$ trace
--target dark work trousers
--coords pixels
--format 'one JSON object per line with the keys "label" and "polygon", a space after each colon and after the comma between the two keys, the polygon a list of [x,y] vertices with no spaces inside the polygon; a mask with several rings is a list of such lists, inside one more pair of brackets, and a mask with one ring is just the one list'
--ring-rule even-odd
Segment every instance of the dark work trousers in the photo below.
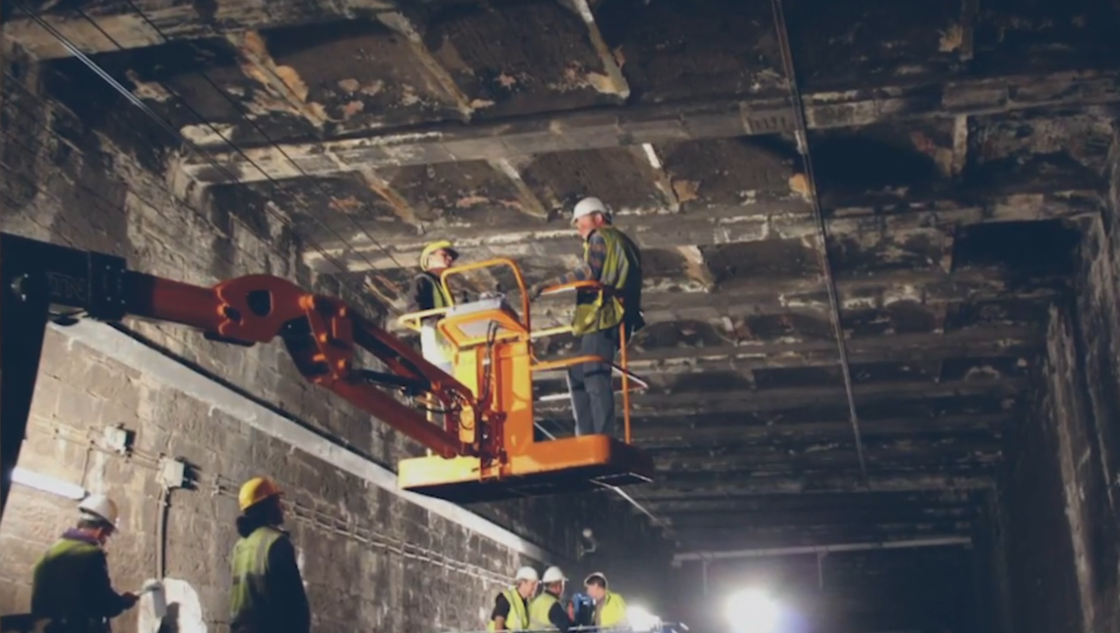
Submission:
{"label": "dark work trousers", "polygon": [[[576,435],[613,434],[615,423],[615,403],[612,385],[612,366],[607,363],[583,363],[572,366],[568,372],[568,381],[576,427]],[[619,349],[619,328],[614,327],[586,334],[580,337],[580,356],[595,355],[612,362]]]}

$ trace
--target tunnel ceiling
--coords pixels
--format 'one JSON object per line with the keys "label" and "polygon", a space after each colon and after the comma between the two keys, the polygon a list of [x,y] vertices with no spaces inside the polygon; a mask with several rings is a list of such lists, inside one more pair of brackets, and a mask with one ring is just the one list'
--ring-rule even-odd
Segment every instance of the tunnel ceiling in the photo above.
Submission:
{"label": "tunnel ceiling", "polygon": [[[597,194],[615,208],[618,224],[645,247],[647,327],[632,344],[631,362],[653,387],[634,399],[634,437],[656,460],[659,481],[634,492],[684,549],[718,549],[967,535],[976,516],[975,494],[989,485],[1005,431],[1015,424],[1041,344],[1047,305],[1066,288],[1080,222],[1101,208],[1114,109],[1119,101],[1117,11],[1106,3],[1070,0],[1041,14],[1033,1],[929,0],[906,10],[886,0],[823,3],[787,0],[785,9],[848,349],[867,472],[862,478],[821,270],[806,171],[795,141],[795,120],[769,3],[704,0],[535,0],[496,2],[345,0],[327,3],[231,0],[189,3],[138,0],[150,23],[119,2],[81,3],[123,51],[63,3],[39,3],[45,20],[81,46],[212,160],[172,143],[143,149],[174,178],[205,184],[213,203],[244,216],[280,210],[302,237],[308,266],[364,286],[397,309],[421,247],[433,238],[452,238],[471,259],[513,256],[534,282],[575,264],[580,248],[564,217],[578,197]],[[61,93],[75,111],[110,94],[51,35],[16,14],[4,32],[57,71]],[[552,430],[571,427],[562,401],[540,406]],[[536,321],[560,322],[566,304],[542,300]],[[560,376],[541,381],[541,392],[563,392]],[[570,339],[547,340],[549,353],[570,351]],[[478,278],[481,289],[509,279]]]}

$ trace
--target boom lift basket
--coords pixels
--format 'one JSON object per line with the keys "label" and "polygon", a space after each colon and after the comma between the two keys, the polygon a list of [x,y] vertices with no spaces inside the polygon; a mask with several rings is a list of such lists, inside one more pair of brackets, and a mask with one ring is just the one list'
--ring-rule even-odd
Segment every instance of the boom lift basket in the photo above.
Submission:
{"label": "boom lift basket", "polygon": [[[534,357],[531,342],[536,338],[570,331],[570,326],[534,332],[531,326],[529,301],[521,271],[511,259],[499,258],[447,269],[441,277],[446,290],[449,278],[481,268],[509,267],[521,292],[521,316],[500,297],[464,304],[453,303],[447,309],[402,315],[399,322],[412,329],[419,329],[422,318],[444,314],[436,327],[454,350],[454,377],[473,392],[489,416],[485,428],[496,435],[501,451],[495,456],[419,457],[400,461],[398,475],[399,485],[407,490],[460,503],[487,501],[581,491],[649,482],[654,468],[649,456],[630,444],[629,391],[647,385],[628,370],[624,338],[621,364],[590,355],[543,362]],[[591,435],[542,440],[535,439],[533,375],[586,362],[606,360],[622,378],[625,442],[606,435]],[[466,415],[460,419],[462,440],[467,444],[478,440],[476,426]],[[545,290],[550,294],[585,287],[597,287],[596,282],[580,282]]]}

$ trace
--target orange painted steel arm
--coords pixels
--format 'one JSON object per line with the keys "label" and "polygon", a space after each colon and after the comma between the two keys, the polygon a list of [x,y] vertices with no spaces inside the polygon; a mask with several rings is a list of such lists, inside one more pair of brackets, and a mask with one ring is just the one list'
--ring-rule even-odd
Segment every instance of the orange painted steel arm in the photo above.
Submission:
{"label": "orange painted steel arm", "polygon": [[[459,439],[456,406],[474,407],[476,420],[481,419],[471,391],[424,359],[420,354],[352,310],[339,299],[312,294],[282,278],[266,275],[250,275],[222,282],[210,289],[129,271],[126,313],[145,319],[171,322],[195,328],[228,341],[248,344],[268,342],[278,337],[282,338],[300,373],[310,382],[333,391],[358,408],[378,418],[444,457],[477,453],[477,447],[464,445]],[[419,384],[430,383],[430,390],[448,411],[445,429],[434,425],[420,413],[399,402],[387,392],[369,383],[353,365],[356,348],[363,348],[382,361],[394,376]]]}

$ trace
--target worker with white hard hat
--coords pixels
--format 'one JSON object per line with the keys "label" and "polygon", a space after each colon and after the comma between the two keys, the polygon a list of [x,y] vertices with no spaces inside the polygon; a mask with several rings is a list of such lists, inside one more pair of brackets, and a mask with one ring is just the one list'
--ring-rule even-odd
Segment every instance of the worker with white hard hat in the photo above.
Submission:
{"label": "worker with white hard hat", "polygon": [[536,592],[539,580],[537,572],[533,567],[524,566],[518,569],[514,577],[514,584],[500,593],[496,598],[487,628],[489,632],[504,631],[522,631],[529,630],[530,624],[528,606],[531,599]]}
{"label": "worker with white hard hat", "polygon": [[555,630],[565,633],[572,627],[572,622],[561,601],[563,596],[566,579],[561,569],[555,565],[546,570],[541,580],[545,590],[531,601],[529,609],[530,623],[532,630],[536,631]]}
{"label": "worker with white hard hat", "polygon": [[308,633],[310,629],[310,612],[295,549],[288,534],[279,527],[285,522],[281,499],[284,494],[275,481],[267,477],[255,477],[244,483],[239,492],[238,500],[241,513],[237,518],[236,527],[240,538],[234,547],[231,564],[230,633]]}
{"label": "worker with white hard hat", "polygon": [[573,221],[583,241],[583,261],[579,267],[563,275],[532,286],[530,296],[535,299],[547,288],[578,281],[597,281],[599,288],[577,290],[575,314],[572,323],[572,332],[579,340],[580,355],[595,356],[609,361],[577,364],[568,369],[568,378],[577,435],[603,434],[612,435],[615,423],[615,404],[611,378],[613,361],[620,347],[620,326],[625,326],[626,338],[644,326],[641,311],[642,266],[640,249],[630,238],[612,225],[611,214],[599,198],[587,197],[578,202],[574,208]]}
{"label": "worker with white hard hat", "polygon": [[595,614],[594,621],[595,625],[603,629],[612,628],[624,628],[628,626],[627,617],[627,606],[625,601],[620,595],[609,590],[605,574],[601,572],[595,572],[587,576],[584,582],[586,594],[595,601]]}
{"label": "worker with white hard hat", "polygon": [[[416,312],[447,308],[451,306],[451,298],[441,279],[442,272],[451,266],[460,257],[449,240],[439,240],[428,244],[421,253],[419,260],[421,272],[414,277],[410,300],[407,311]],[[421,319],[421,351],[424,358],[447,373],[452,374],[453,349],[435,327],[442,316],[437,315]]]}
{"label": "worker with white hard hat", "polygon": [[119,512],[116,503],[102,493],[88,496],[78,504],[79,517],[76,527],[68,529],[34,566],[31,611],[34,619],[50,619],[50,630],[68,633],[101,633],[109,630],[108,621],[136,604],[138,597],[132,593],[117,593],[112,587],[109,574],[105,546],[118,527]]}

